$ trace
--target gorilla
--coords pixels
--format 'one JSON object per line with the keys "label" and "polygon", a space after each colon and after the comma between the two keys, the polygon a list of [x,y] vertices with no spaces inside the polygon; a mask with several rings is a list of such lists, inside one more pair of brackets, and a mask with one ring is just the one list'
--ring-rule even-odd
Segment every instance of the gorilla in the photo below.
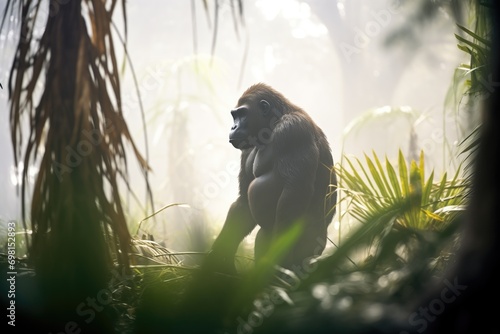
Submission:
{"label": "gorilla", "polygon": [[264,259],[274,241],[281,236],[295,224],[300,224],[300,234],[286,254],[276,264],[293,271],[308,265],[309,261],[323,252],[327,238],[327,228],[335,213],[337,179],[333,169],[333,160],[329,144],[325,135],[306,112],[292,103],[280,93],[266,84],[258,83],[248,88],[239,99],[237,105],[231,112],[234,122],[229,135],[229,141],[233,146],[241,151],[241,165],[239,175],[239,195],[228,211],[227,217],[222,229],[213,244],[208,257],[217,263],[217,269],[225,272],[236,273],[234,258],[240,242],[258,225],[259,229],[256,236],[254,254],[256,263]]}

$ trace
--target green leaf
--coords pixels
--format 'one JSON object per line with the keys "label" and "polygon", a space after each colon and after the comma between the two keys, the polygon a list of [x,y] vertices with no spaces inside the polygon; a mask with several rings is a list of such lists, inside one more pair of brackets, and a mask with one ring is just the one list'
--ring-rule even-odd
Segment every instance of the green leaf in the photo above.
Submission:
{"label": "green leaf", "polygon": [[407,168],[406,161],[401,150],[399,150],[398,162],[399,170],[399,174],[402,190],[402,195],[407,197],[410,193],[410,188],[409,183],[408,172]]}
{"label": "green leaf", "polygon": [[390,197],[394,198],[395,197],[394,190],[392,189],[390,181],[389,182],[388,177],[385,173],[385,170],[380,162],[377,155],[373,152],[374,159],[380,174],[381,178],[381,180],[384,182],[384,186],[387,191],[387,193],[386,197]]}
{"label": "green leaf", "polygon": [[[358,182],[360,182],[360,185],[364,185],[365,189],[372,195],[379,197],[380,195],[378,192],[376,187],[372,183],[368,173],[367,173],[366,169],[361,162],[357,159],[356,160],[357,162],[360,170],[362,171],[365,177],[365,179],[359,179]],[[353,168],[353,171],[357,174],[355,170]]]}
{"label": "green leaf", "polygon": [[442,178],[440,183],[437,188],[436,195],[439,201],[443,201],[445,197],[444,194],[444,190],[446,189],[447,173],[445,172]]}
{"label": "green leaf", "polygon": [[472,56],[474,56],[474,52],[469,48],[460,44],[457,45],[457,46],[460,50],[465,52],[466,53],[467,53]]}
{"label": "green leaf", "polygon": [[365,158],[371,175],[377,186],[378,187],[373,189],[378,191],[378,192],[381,196],[382,197],[387,197],[387,192],[383,182],[379,173],[377,169],[370,158],[365,154]]}
{"label": "green leaf", "polygon": [[422,190],[424,188],[425,176],[425,161],[424,154],[423,150],[421,150],[419,158],[419,166],[421,177],[421,186]]}
{"label": "green leaf", "polygon": [[422,208],[422,212],[424,212],[426,216],[428,216],[430,218],[440,222],[444,222],[444,219],[440,216],[427,210],[423,209]]}
{"label": "green leaf", "polygon": [[386,167],[389,180],[391,182],[393,190],[394,190],[394,197],[398,198],[402,198],[401,186],[398,178],[393,166],[392,165],[386,157]]}
{"label": "green leaf", "polygon": [[475,33],[470,30],[459,24],[457,24],[458,27],[477,40],[481,42],[489,47],[491,46],[491,42],[481,37]]}
{"label": "green leaf", "polygon": [[489,52],[488,50],[484,48],[479,45],[472,42],[456,34],[455,33],[455,37],[460,41],[464,43],[480,53],[481,55],[481,56],[485,57]]}
{"label": "green leaf", "polygon": [[430,201],[430,197],[433,185],[434,170],[429,177],[422,190],[422,207],[426,207]]}

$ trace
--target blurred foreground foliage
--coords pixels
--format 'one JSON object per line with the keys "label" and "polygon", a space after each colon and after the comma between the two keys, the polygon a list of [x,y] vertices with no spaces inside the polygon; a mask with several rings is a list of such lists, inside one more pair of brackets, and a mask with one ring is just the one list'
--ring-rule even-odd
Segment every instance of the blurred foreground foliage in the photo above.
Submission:
{"label": "blurred foreground foliage", "polygon": [[[133,302],[127,308],[132,311],[136,333],[172,332],[177,333],[276,333],[332,332],[358,333],[392,331],[396,328],[403,330],[410,326],[406,309],[408,302],[426,290],[433,281],[442,279],[446,268],[453,263],[453,256],[459,245],[458,225],[467,200],[468,180],[462,178],[459,170],[448,179],[447,173],[435,181],[433,172],[427,178],[424,174],[423,151],[418,161],[407,161],[400,152],[396,167],[387,160],[384,167],[375,153],[372,158],[365,156],[365,165],[359,159],[345,158],[345,167],[337,166],[336,171],[340,178],[341,203],[348,203],[340,213],[342,220],[349,214],[359,221],[355,230],[330,254],[326,254],[313,263],[304,263],[302,267],[292,271],[265,265],[243,272],[238,276],[231,276],[220,273],[205,272],[197,268],[183,266],[181,262],[159,265],[135,267],[138,279],[142,282],[135,293],[138,298],[123,303]],[[284,242],[273,250],[273,254],[285,253],[295,232],[292,228],[283,238]],[[117,294],[117,301],[123,298]]]}
{"label": "blurred foreground foliage", "polygon": [[[184,253],[174,253],[145,236],[143,240],[133,238],[130,273],[117,265],[113,270],[107,289],[112,297],[109,304],[109,311],[117,333],[396,333],[421,329],[411,319],[414,301],[436,282],[445,280],[446,269],[453,265],[461,242],[459,227],[468,198],[469,180],[461,177],[460,170],[448,177],[447,173],[436,179],[433,173],[428,176],[424,175],[423,151],[418,161],[406,161],[401,152],[396,164],[386,159],[384,165],[376,154],[359,159],[345,157],[344,167],[337,165],[335,170],[339,177],[340,200],[338,205],[341,222],[350,217],[358,221],[357,227],[330,253],[291,271],[264,264],[234,276],[206,271],[183,263]],[[292,228],[272,252],[276,257],[287,250],[298,230]],[[23,276],[32,276],[34,272],[24,265]],[[203,253],[186,254],[201,257]],[[75,318],[83,321],[87,318]]]}

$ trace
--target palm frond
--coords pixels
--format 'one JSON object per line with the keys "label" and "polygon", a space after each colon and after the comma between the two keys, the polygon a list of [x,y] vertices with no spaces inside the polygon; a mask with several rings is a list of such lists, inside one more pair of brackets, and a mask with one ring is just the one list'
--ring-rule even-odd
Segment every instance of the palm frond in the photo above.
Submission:
{"label": "palm frond", "polygon": [[[4,14],[4,20],[19,8],[22,30],[9,77],[10,123],[15,163],[23,161],[21,194],[23,221],[28,213],[31,218],[32,242],[29,248],[29,257],[35,266],[45,292],[55,305],[75,302],[75,296],[89,295],[106,283],[110,268],[115,262],[128,268],[131,238],[127,227],[119,186],[121,180],[128,186],[126,142],[131,148],[142,170],[146,172],[149,168],[132,138],[122,112],[121,89],[118,63],[115,55],[112,17],[118,0],[75,0],[51,7],[41,38],[34,38],[34,29],[38,13],[46,9],[41,1],[27,0],[18,2],[8,2]],[[28,166],[39,164],[39,170],[32,193],[30,211],[26,207],[30,200],[28,192]],[[24,133],[26,123],[28,132]]]}
{"label": "palm frond", "polygon": [[[476,24],[476,32],[474,32],[462,25],[456,24],[459,29],[465,36],[460,36],[459,34],[455,34],[456,39],[460,42],[457,46],[458,48],[466,53],[470,56],[470,64],[467,65],[467,74],[469,74],[471,78],[470,85],[470,93],[489,94],[492,87],[489,87],[488,76],[491,72],[488,59],[491,51],[491,41],[486,37],[489,33],[489,22],[483,22],[486,20],[486,16],[478,15],[478,20]],[[480,11],[482,6],[477,6],[476,11]]]}
{"label": "palm frond", "polygon": [[436,185],[433,180],[434,172],[425,180],[425,172],[424,156],[422,151],[418,162],[412,161],[409,166],[400,150],[396,169],[386,157],[384,167],[375,153],[373,153],[373,159],[365,154],[365,165],[357,158],[344,157],[347,163],[346,167],[337,166],[336,170],[340,180],[340,190],[345,194],[342,200],[350,203],[344,210],[350,213],[352,217],[361,222],[368,221],[374,216],[390,207],[394,210],[399,206],[399,212],[395,211],[395,223],[405,227],[417,229],[439,228],[439,223],[450,220],[440,216],[436,211],[444,206],[457,205],[463,204],[464,190],[466,186],[464,180],[460,178],[461,169],[458,169],[453,178],[448,181],[446,172]]}

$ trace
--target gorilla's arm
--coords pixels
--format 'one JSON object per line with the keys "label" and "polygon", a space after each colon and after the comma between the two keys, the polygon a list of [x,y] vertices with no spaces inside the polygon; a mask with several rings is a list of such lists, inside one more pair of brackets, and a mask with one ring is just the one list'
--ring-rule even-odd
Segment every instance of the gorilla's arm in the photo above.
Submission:
{"label": "gorilla's arm", "polygon": [[256,223],[252,216],[248,202],[248,188],[252,178],[246,174],[245,166],[250,150],[247,150],[242,153],[241,162],[241,167],[239,177],[239,196],[235,202],[231,205],[222,229],[212,247],[208,263],[218,269],[222,271],[235,273],[234,257],[241,242],[255,227]]}
{"label": "gorilla's arm", "polygon": [[255,228],[256,224],[252,217],[248,203],[248,201],[239,197],[231,206],[227,215],[226,220],[220,233],[212,247],[212,256],[215,256],[229,267],[234,266],[234,257],[241,241]]}
{"label": "gorilla's arm", "polygon": [[292,224],[304,217],[314,193],[314,187],[319,157],[319,150],[316,143],[315,135],[315,130],[309,120],[302,115],[296,114],[290,114],[283,116],[282,120],[275,130],[273,139],[273,143],[275,155],[275,172],[283,183],[283,190],[278,201],[275,224],[273,234],[276,236],[282,235]]}

